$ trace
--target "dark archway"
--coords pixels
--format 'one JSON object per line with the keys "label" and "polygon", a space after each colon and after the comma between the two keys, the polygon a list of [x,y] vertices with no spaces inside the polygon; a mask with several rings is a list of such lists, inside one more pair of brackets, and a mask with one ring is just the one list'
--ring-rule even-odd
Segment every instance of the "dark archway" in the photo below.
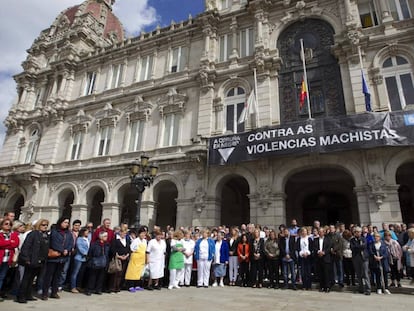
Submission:
{"label": "dark archway", "polygon": [[283,60],[282,66],[279,72],[279,86],[281,119],[283,123],[291,122],[308,118],[308,110],[306,104],[300,107],[299,101],[303,76],[303,65],[301,55],[301,48],[300,39],[304,40],[305,55],[312,115],[313,118],[343,115],[346,113],[342,87],[342,82],[340,70],[337,60],[332,53],[331,49],[334,45],[334,29],[326,21],[315,19],[304,19],[306,20],[296,22],[283,31],[278,39],[277,46],[280,56]]}
{"label": "dark archway", "polygon": [[120,205],[121,217],[121,223],[127,223],[130,227],[134,225],[136,216],[137,208],[136,202],[138,195],[137,189],[128,183],[128,184],[124,185],[119,189],[118,194],[118,201]]}
{"label": "dark archway", "polygon": [[24,206],[25,202],[23,195],[18,195],[15,200],[15,202],[13,205],[12,210],[15,214],[15,219],[17,219],[18,220],[22,214],[22,207]]}
{"label": "dark archway", "polygon": [[250,222],[250,201],[248,196],[250,192],[248,183],[246,179],[242,177],[238,176],[232,176],[226,180],[222,187],[221,194],[221,224],[228,226],[246,224]]}
{"label": "dark archway", "polygon": [[342,222],[348,225],[352,223],[356,224],[359,223],[359,215],[357,201],[354,191],[354,181],[351,175],[340,169],[334,168],[321,168],[317,169],[311,169],[296,173],[289,178],[286,184],[286,221],[289,223],[291,219],[295,218],[299,221],[301,225],[312,225],[314,220],[319,220],[322,225],[331,224]]}
{"label": "dark archway", "polygon": [[399,193],[399,198],[402,217],[404,223],[414,223],[414,162],[410,162],[402,165],[398,168],[396,175],[396,181],[400,186],[398,191]]}
{"label": "dark archway", "polygon": [[95,188],[90,189],[87,194],[87,202],[89,213],[89,221],[93,223],[95,227],[102,223],[102,218],[103,208],[102,203],[105,199],[105,195],[103,190],[102,189],[98,187],[93,187]]}
{"label": "dark archway", "polygon": [[59,194],[58,198],[60,211],[61,211],[61,216],[67,217],[67,218],[71,219],[72,213],[72,205],[74,202],[74,194],[72,190],[66,189],[68,190],[64,190],[60,193]]}
{"label": "dark archway", "polygon": [[154,191],[154,197],[156,204],[156,224],[162,228],[166,228],[168,224],[169,225],[175,228],[176,224],[177,208],[177,204],[176,200],[178,197],[178,191],[176,186],[173,182],[169,181],[162,181],[155,186]]}

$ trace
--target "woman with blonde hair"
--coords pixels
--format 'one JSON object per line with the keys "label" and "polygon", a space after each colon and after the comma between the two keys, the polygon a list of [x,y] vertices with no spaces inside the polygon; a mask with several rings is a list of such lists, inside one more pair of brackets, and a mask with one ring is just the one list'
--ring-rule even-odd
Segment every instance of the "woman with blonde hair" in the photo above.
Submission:
{"label": "woman with blonde hair", "polygon": [[408,241],[403,247],[404,252],[406,252],[407,259],[406,264],[407,262],[407,269],[408,267],[410,268],[411,280],[410,284],[414,284],[414,228],[411,228],[407,231],[409,239]]}
{"label": "woman with blonde hair", "polygon": [[179,283],[180,279],[181,279],[184,267],[184,255],[185,249],[183,245],[183,241],[182,240],[184,236],[182,231],[179,230],[174,232],[173,237],[170,242],[171,252],[169,260],[170,280],[169,284],[168,289],[174,289],[172,288],[180,289]]}
{"label": "woman with blonde hair", "polygon": [[48,256],[49,242],[49,237],[47,232],[49,221],[45,219],[41,219],[36,222],[33,230],[27,236],[21,248],[18,261],[19,265],[24,267],[24,271],[16,299],[17,302],[22,303],[27,303],[27,301],[36,300],[32,294],[32,286],[34,278],[39,275],[42,268],[45,264]]}

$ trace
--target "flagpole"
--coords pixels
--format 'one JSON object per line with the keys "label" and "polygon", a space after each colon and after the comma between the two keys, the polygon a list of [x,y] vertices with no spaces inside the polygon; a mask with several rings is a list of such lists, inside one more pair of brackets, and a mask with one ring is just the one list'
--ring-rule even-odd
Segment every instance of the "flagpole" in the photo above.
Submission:
{"label": "flagpole", "polygon": [[364,70],[363,65],[363,60],[362,55],[361,48],[362,47],[358,46],[358,51],[360,63],[360,69],[363,71]]}
{"label": "flagpole", "polygon": [[306,87],[307,94],[306,95],[308,111],[309,119],[312,119],[310,101],[310,92],[308,84],[307,74],[306,67],[306,63],[305,56],[303,39],[301,37],[300,41],[301,47],[301,53],[303,66],[304,74],[304,79]]}
{"label": "flagpole", "polygon": [[259,119],[259,115],[258,98],[258,92],[257,79],[257,75],[256,68],[254,68],[254,79],[255,97],[255,102],[256,108],[255,106],[256,114],[255,118],[256,122],[256,126],[257,128],[260,127]]}

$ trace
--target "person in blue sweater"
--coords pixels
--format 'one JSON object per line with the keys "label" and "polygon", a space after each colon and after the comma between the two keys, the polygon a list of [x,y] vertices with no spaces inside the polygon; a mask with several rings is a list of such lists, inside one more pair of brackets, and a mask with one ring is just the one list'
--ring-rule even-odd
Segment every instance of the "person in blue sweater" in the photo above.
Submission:
{"label": "person in blue sweater", "polygon": [[76,254],[74,258],[74,261],[71,276],[71,292],[75,294],[79,292],[77,288],[77,284],[81,284],[82,280],[83,272],[86,266],[87,257],[89,250],[90,243],[88,237],[90,231],[86,228],[82,228],[79,233],[79,237],[76,241]]}
{"label": "person in blue sweater", "polygon": [[201,287],[208,288],[209,284],[210,272],[211,264],[215,254],[215,243],[210,237],[210,231],[207,229],[203,231],[202,236],[195,244],[194,257],[197,262],[197,274],[198,278],[197,283],[197,287],[199,288]]}
{"label": "person in blue sweater", "polygon": [[227,241],[223,240],[224,236],[224,232],[218,232],[217,237],[217,239],[215,245],[214,268],[214,274],[216,279],[214,283],[213,282],[213,287],[215,287],[219,284],[217,282],[217,278],[219,279],[219,283],[220,287],[224,287],[224,285],[223,280],[226,274],[226,268],[228,264],[229,260],[229,246]]}

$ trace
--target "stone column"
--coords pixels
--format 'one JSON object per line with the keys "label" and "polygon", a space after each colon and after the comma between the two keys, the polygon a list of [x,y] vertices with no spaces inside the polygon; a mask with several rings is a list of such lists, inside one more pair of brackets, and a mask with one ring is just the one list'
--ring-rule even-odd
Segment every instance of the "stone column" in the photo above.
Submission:
{"label": "stone column", "polygon": [[203,32],[205,35],[205,45],[203,54],[203,58],[208,59],[209,59],[210,51],[210,40],[211,34],[212,32],[210,27],[205,29],[204,28]]}
{"label": "stone column", "polygon": [[371,191],[370,198],[372,202],[371,205],[373,205],[376,211],[375,216],[372,220],[372,224],[381,227],[382,222],[389,223],[398,223],[402,222],[402,217],[399,199],[398,193],[399,185],[387,185],[383,187],[383,192],[378,193]]}
{"label": "stone column", "polygon": [[356,195],[357,199],[359,218],[359,224],[363,225],[370,224],[371,222],[371,218],[369,202],[369,196],[367,187],[363,186],[358,186],[360,187],[354,187],[354,191]]}
{"label": "stone column", "polygon": [[[238,27],[236,18],[233,18],[230,28],[232,32],[232,52],[230,58],[237,58],[239,57],[238,44],[237,38],[238,36]],[[241,41],[241,38],[240,39]]]}
{"label": "stone column", "polygon": [[393,21],[393,17],[392,17],[388,1],[390,0],[380,0],[379,5],[380,3],[381,17],[383,23],[388,23]]}
{"label": "stone column", "polygon": [[205,199],[205,207],[200,210],[202,211],[196,212],[195,211],[192,222],[192,226],[199,226],[203,227],[216,226],[219,222],[220,224],[220,212],[221,200],[217,198],[210,198],[212,197]]}
{"label": "stone column", "polygon": [[177,204],[177,213],[176,217],[177,221],[176,224],[176,228],[178,228],[182,226],[187,227],[192,225],[193,212],[194,200],[192,199],[178,199],[176,200]]}
{"label": "stone column", "polygon": [[103,206],[102,213],[102,220],[106,218],[108,218],[110,219],[113,226],[118,225],[119,225],[120,221],[120,204],[118,203],[102,203],[102,208]]}
{"label": "stone column", "polygon": [[262,10],[259,10],[255,12],[256,26],[257,29],[256,34],[256,44],[260,44],[259,45],[263,44],[263,25],[264,15]]}
{"label": "stone column", "polygon": [[146,225],[150,228],[154,228],[153,227],[156,223],[156,202],[152,201],[142,201],[141,203],[140,216],[141,221],[141,225]]}
{"label": "stone column", "polygon": [[81,204],[72,204],[72,214],[71,218],[74,220],[77,219],[81,220],[82,224],[82,225],[86,225],[86,224],[88,220],[88,212],[87,205]]}
{"label": "stone column", "polygon": [[[56,223],[60,216],[60,210],[58,206],[45,206],[39,208],[39,217],[44,218],[49,220],[50,224]],[[37,219],[32,217],[32,220]]]}

